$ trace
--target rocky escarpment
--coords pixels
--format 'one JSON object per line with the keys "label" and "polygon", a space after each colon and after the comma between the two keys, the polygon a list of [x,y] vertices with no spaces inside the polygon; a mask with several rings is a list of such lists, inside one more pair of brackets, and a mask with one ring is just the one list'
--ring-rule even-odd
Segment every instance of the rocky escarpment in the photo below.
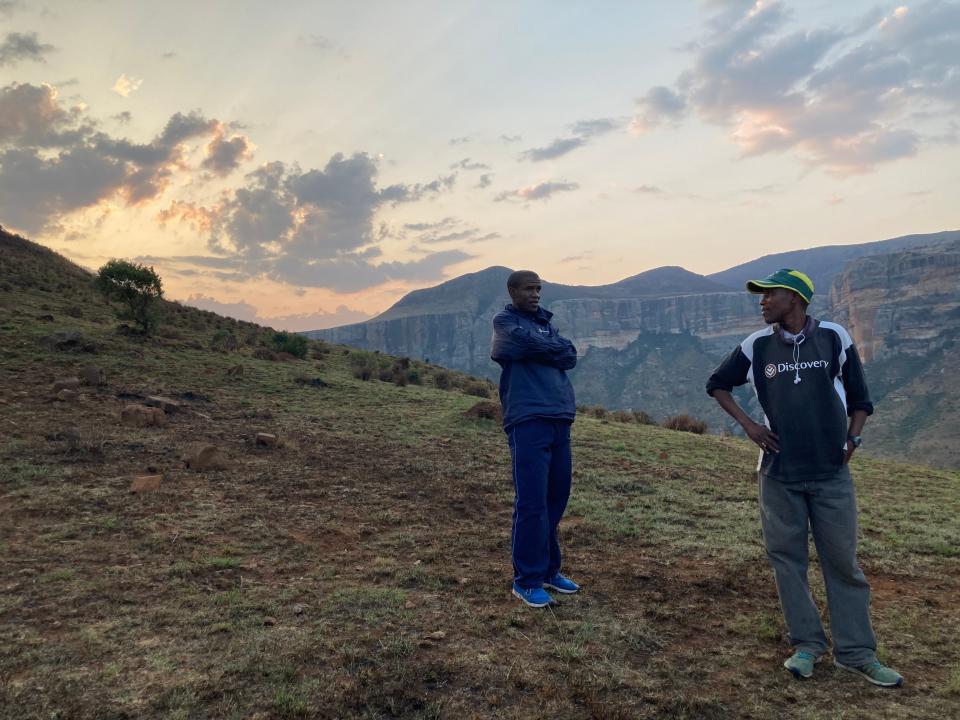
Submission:
{"label": "rocky escarpment", "polygon": [[928,250],[917,250],[862,259],[848,266],[835,280],[831,292],[833,317],[848,328],[863,356],[876,410],[867,427],[873,453],[954,467],[960,465],[960,443],[956,429],[960,426],[960,396],[956,379],[960,374],[960,242]]}
{"label": "rocky escarpment", "polygon": [[957,288],[960,275],[960,241],[947,246],[930,250],[917,250],[863,258],[852,263],[835,279],[830,292],[830,304],[833,317],[849,329],[865,361],[879,360],[901,353],[917,356],[928,354],[951,342],[960,321],[960,293]]}
{"label": "rocky escarpment", "polygon": [[[698,336],[709,350],[716,351],[734,343],[757,324],[757,299],[746,294],[725,292],[660,298],[574,299],[543,303],[555,314],[554,323],[585,354],[590,347],[623,350],[641,334],[663,335],[676,334]],[[493,378],[498,377],[499,369],[489,358],[492,317],[507,304],[507,298],[501,297],[477,314],[466,312],[431,313],[396,317],[313,332],[312,336],[352,346],[423,359],[455,369]]]}
{"label": "rocky escarpment", "polygon": [[555,314],[554,323],[584,351],[589,347],[623,349],[642,334],[690,334],[706,341],[708,346],[729,344],[732,339],[750,333],[759,316],[757,299],[743,292],[724,293],[704,293],[661,298],[592,299],[563,300],[550,304],[550,310]]}

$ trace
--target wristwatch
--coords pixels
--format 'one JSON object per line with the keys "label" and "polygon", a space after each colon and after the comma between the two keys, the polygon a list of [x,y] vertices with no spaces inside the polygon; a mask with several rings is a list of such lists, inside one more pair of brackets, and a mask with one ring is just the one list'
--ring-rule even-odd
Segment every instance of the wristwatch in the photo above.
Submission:
{"label": "wristwatch", "polygon": [[862,437],[859,435],[848,435],[848,440],[853,444],[854,448],[859,448],[862,443]]}

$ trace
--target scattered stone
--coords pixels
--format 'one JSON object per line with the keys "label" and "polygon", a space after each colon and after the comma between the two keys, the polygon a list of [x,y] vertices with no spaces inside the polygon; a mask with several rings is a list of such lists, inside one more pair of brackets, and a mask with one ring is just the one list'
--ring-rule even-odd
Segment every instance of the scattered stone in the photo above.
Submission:
{"label": "scattered stone", "polygon": [[273,359],[276,361],[282,361],[286,362],[296,360],[296,356],[290,353],[286,352],[279,352],[275,354]]}
{"label": "scattered stone", "polygon": [[88,366],[83,368],[79,371],[79,378],[83,385],[94,386],[103,386],[107,384],[106,375],[105,370],[101,367]]}
{"label": "scattered stone", "polygon": [[56,394],[56,400],[62,402],[73,402],[77,401],[79,397],[79,393],[75,390],[63,389]]}
{"label": "scattered stone", "polygon": [[446,634],[443,630],[438,630],[427,635],[427,638],[431,640],[437,641],[445,639]]}
{"label": "scattered stone", "polygon": [[292,610],[294,614],[298,615],[302,615],[309,609],[308,605],[302,603],[298,603],[293,606]]}
{"label": "scattered stone", "polygon": [[159,490],[162,482],[162,475],[147,475],[143,476],[138,476],[133,478],[130,488],[130,493],[138,493],[151,492]]}
{"label": "scattered stone", "polygon": [[121,423],[137,427],[164,427],[167,423],[167,417],[161,409],[152,407],[147,407],[142,405],[128,404],[121,409]]}
{"label": "scattered stone", "polygon": [[39,341],[42,347],[54,351],[79,352],[96,353],[97,351],[95,343],[78,330],[67,330],[57,332],[47,336],[42,337]]}
{"label": "scattered stone", "polygon": [[229,377],[238,377],[243,376],[244,372],[244,366],[241,364],[240,364],[230,367],[226,371],[226,375]]}
{"label": "scattered stone", "polygon": [[180,408],[180,403],[170,398],[159,395],[148,396],[145,401],[148,406],[159,408],[165,413],[170,414],[177,412]]}
{"label": "scattered stone", "polygon": [[255,439],[255,445],[271,448],[274,448],[278,447],[278,439],[276,435],[265,433],[257,433]]}
{"label": "scattered stone", "polygon": [[78,445],[81,439],[81,432],[79,428],[75,427],[71,427],[64,430],[57,434],[59,439],[65,440],[70,449],[75,449]]}
{"label": "scattered stone", "polygon": [[405,609],[411,609],[415,608],[415,605],[412,600],[407,600],[404,605]]}
{"label": "scattered stone", "polygon": [[57,393],[62,390],[66,389],[71,390],[77,390],[81,384],[80,378],[76,377],[69,377],[56,380],[53,385],[53,392]]}
{"label": "scattered stone", "polygon": [[266,626],[274,626],[276,623],[276,619],[270,616],[266,616],[263,620],[263,625]]}
{"label": "scattered stone", "polygon": [[463,413],[464,417],[494,420],[500,422],[502,421],[502,411],[499,404],[489,401],[480,401]]}
{"label": "scattered stone", "polygon": [[183,460],[187,468],[196,472],[203,472],[213,470],[225,470],[228,466],[228,461],[216,445],[206,444],[199,444],[194,446],[183,456]]}
{"label": "scattered stone", "polygon": [[44,315],[40,315],[37,319],[41,321],[48,322],[53,322],[55,317],[51,314],[45,314]]}

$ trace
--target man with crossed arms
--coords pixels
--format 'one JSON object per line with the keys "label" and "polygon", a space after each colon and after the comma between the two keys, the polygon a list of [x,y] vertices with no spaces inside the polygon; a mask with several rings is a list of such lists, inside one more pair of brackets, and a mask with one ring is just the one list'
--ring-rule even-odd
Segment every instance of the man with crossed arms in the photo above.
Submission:
{"label": "man with crossed arms", "polygon": [[576,593],[580,586],[560,573],[561,557],[557,528],[565,510],[570,493],[572,470],[570,431],[576,412],[573,388],[565,372],[576,365],[577,353],[572,343],[559,335],[550,322],[552,314],[540,306],[541,280],[535,272],[522,270],[511,273],[506,284],[512,302],[494,317],[491,358],[502,367],[499,390],[503,413],[504,430],[508,436],[516,495],[511,539],[514,574],[512,594],[531,607],[544,607],[552,603],[548,589],[564,594]]}

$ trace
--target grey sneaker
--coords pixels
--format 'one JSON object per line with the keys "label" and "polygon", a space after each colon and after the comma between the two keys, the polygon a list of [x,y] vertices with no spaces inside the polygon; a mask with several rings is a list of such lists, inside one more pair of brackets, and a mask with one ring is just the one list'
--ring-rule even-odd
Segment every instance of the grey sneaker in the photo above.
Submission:
{"label": "grey sneaker", "polygon": [[813,675],[814,665],[821,661],[821,656],[817,656],[808,652],[800,650],[796,652],[783,663],[784,667],[790,671],[796,678],[809,678]]}
{"label": "grey sneaker", "polygon": [[875,659],[874,661],[866,664],[857,666],[845,665],[835,660],[835,665],[839,668],[855,673],[863,677],[872,684],[884,687],[898,687],[902,685],[904,680],[900,674],[891,668],[885,666]]}

